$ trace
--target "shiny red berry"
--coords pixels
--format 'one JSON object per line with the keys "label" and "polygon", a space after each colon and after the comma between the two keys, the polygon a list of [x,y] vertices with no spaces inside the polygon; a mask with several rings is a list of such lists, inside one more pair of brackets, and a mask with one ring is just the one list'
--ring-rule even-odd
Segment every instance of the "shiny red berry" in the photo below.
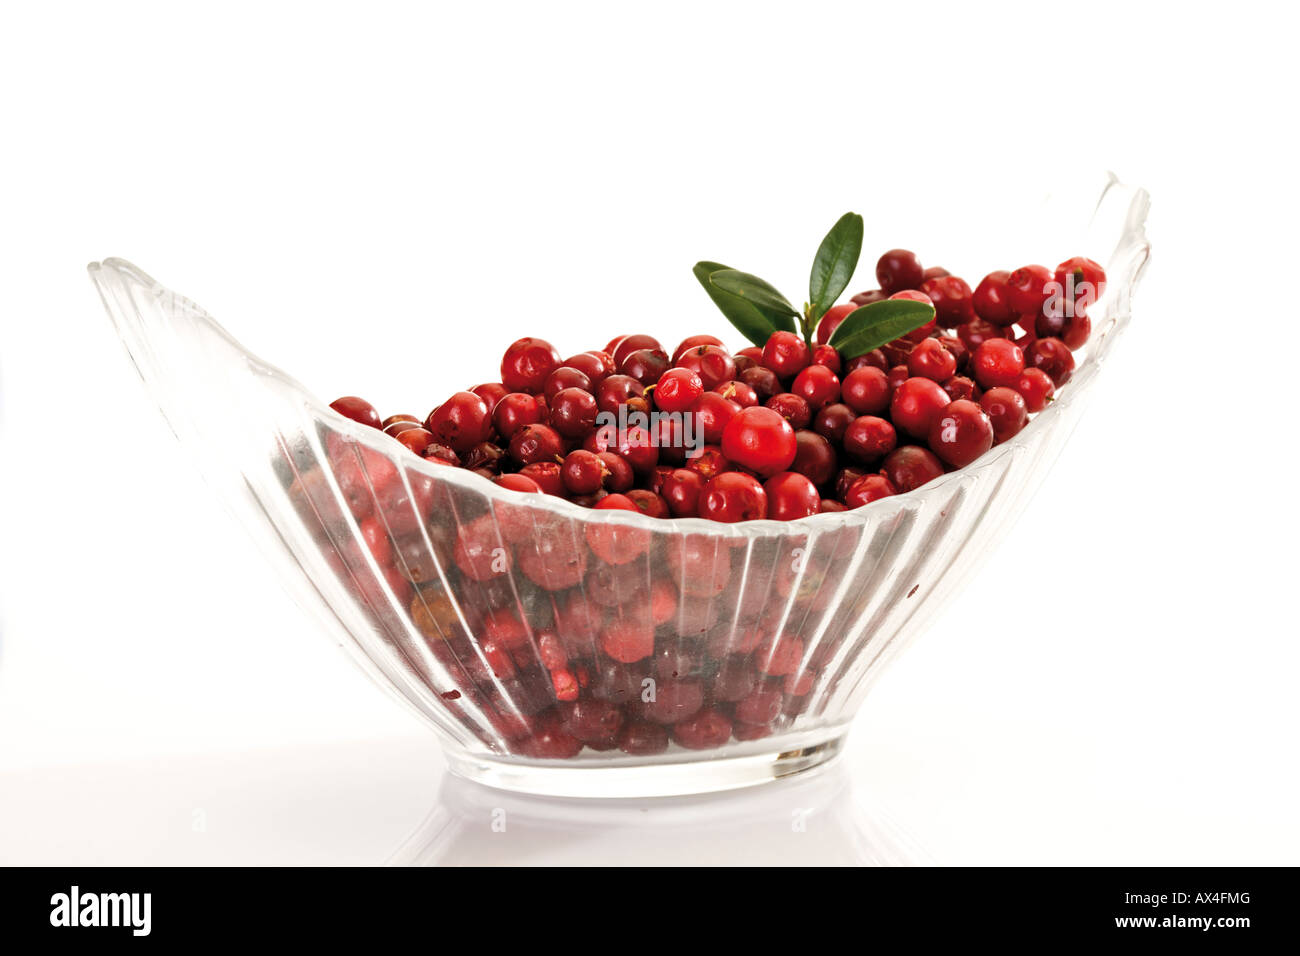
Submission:
{"label": "shiny red berry", "polygon": [[1028,411],[1034,413],[1042,411],[1053,396],[1056,388],[1050,377],[1039,368],[1029,368],[1024,371],[1014,387],[1024,399]]}
{"label": "shiny red berry", "polygon": [[791,387],[791,392],[805,399],[814,412],[829,404],[836,402],[840,399],[841,384],[837,375],[829,367],[822,365],[814,364],[807,367],[797,374]]}
{"label": "shiny red berry", "polygon": [[721,340],[714,336],[706,334],[699,334],[690,336],[683,340],[672,354],[672,363],[675,367],[682,356],[692,349],[702,346],[711,345],[723,348],[724,344]]}
{"label": "shiny red berry", "polygon": [[921,284],[920,291],[929,297],[936,311],[935,319],[938,325],[944,328],[952,328],[974,317],[972,302],[973,295],[970,286],[964,279],[950,275],[927,279]]}
{"label": "shiny red berry", "polygon": [[805,428],[811,423],[813,415],[813,409],[807,400],[800,396],[789,392],[776,394],[765,403],[765,407],[774,411],[787,420],[794,429]]}
{"label": "shiny red berry", "polygon": [[932,426],[929,438],[930,448],[940,459],[957,468],[964,467],[977,459],[993,446],[994,433],[990,419],[978,404],[965,398],[951,402],[938,417]]}
{"label": "shiny red berry", "polygon": [[546,379],[555,368],[559,367],[561,358],[557,350],[547,341],[538,338],[524,337],[511,344],[504,354],[501,365],[501,381],[509,391],[537,393],[541,391]]}
{"label": "shiny red berry", "polygon": [[841,395],[844,404],[860,415],[875,415],[884,412],[889,406],[893,390],[887,374],[880,369],[870,366],[851,371],[842,382]]}
{"label": "shiny red berry", "polygon": [[620,374],[607,376],[596,388],[595,396],[598,410],[617,415],[619,406],[644,395],[645,387],[634,378]]}
{"label": "shiny red berry", "polygon": [[1028,422],[1028,409],[1024,398],[1014,389],[1006,387],[996,387],[986,391],[980,399],[980,406],[988,416],[993,430],[994,444],[1001,444],[1018,434]]}
{"label": "shiny red berry", "polygon": [[765,407],[745,408],[733,418],[724,430],[721,447],[724,455],[731,461],[760,475],[769,476],[788,469],[795,457],[796,445],[794,430],[786,419],[779,414]]}
{"label": "shiny red berry", "polygon": [[560,366],[551,372],[547,377],[544,383],[542,393],[547,402],[551,401],[558,392],[566,388],[574,387],[589,391],[593,388],[592,381],[584,372],[572,367]]}
{"label": "shiny red berry", "polygon": [[896,249],[887,252],[881,256],[876,265],[876,276],[882,290],[889,296],[900,291],[918,289],[924,280],[924,271],[916,255],[908,250]]}
{"label": "shiny red berry", "polygon": [[951,400],[940,384],[928,378],[909,377],[895,389],[890,406],[890,416],[895,427],[914,437],[922,439],[927,437],[934,420]]}
{"label": "shiny red berry", "polygon": [[347,418],[364,425],[376,428],[381,428],[381,419],[373,405],[361,398],[353,396],[346,396],[335,400],[330,404],[330,408]]}
{"label": "shiny red berry", "polygon": [[565,458],[561,467],[561,476],[567,490],[576,495],[590,495],[602,489],[606,473],[603,461],[597,454],[581,449],[577,449],[569,453]]}
{"label": "shiny red berry", "polygon": [[715,521],[731,523],[741,521],[762,519],[767,516],[767,499],[763,487],[754,477],[738,472],[724,472],[708,482],[701,492],[698,504],[699,516]]}
{"label": "shiny red berry", "polygon": [[1014,386],[1025,367],[1025,355],[1015,343],[1007,339],[989,339],[977,347],[972,355],[972,368],[975,380],[985,389],[1000,386]]}
{"label": "shiny red berry", "polygon": [[425,426],[434,436],[436,441],[451,448],[460,454],[489,437],[491,421],[486,403],[478,396],[471,392],[457,392],[430,414]]}
{"label": "shiny red berry", "polygon": [[632,353],[625,359],[620,368],[621,373],[635,379],[647,388],[656,383],[669,368],[670,363],[667,354],[661,350],[643,349]]}
{"label": "shiny red berry", "polygon": [[1024,353],[1025,367],[1039,368],[1052,379],[1058,389],[1069,381],[1075,366],[1075,361],[1069,348],[1060,339],[1048,339],[1036,340]]}
{"label": "shiny red berry", "polygon": [[546,406],[533,394],[519,392],[506,394],[497,404],[491,416],[496,430],[503,440],[508,442],[519,429],[526,425],[544,423],[547,416]]}
{"label": "shiny red berry", "polygon": [[[820,410],[814,418],[812,426],[816,433],[830,442],[838,444],[842,439],[847,428],[857,416],[854,410],[846,404],[836,403]],[[802,470],[795,464],[794,470]]]}
{"label": "shiny red berry", "polygon": [[938,382],[943,382],[955,375],[957,364],[956,359],[948,348],[936,338],[928,338],[915,346],[908,357],[908,367],[910,375],[923,377]]}
{"label": "shiny red berry", "polygon": [[[798,430],[796,434],[796,456],[789,469],[807,477],[814,485],[821,486],[827,485],[834,477],[837,465],[837,458],[830,440],[816,431]],[[845,405],[827,407],[844,409],[852,422],[852,414]]]}
{"label": "shiny red berry", "polygon": [[896,495],[899,491],[890,480],[882,475],[871,474],[860,477],[851,484],[844,496],[844,504],[849,508],[857,508],[884,497]]}
{"label": "shiny red berry", "polygon": [[1052,294],[1050,285],[1053,281],[1052,273],[1045,267],[1040,265],[1032,265],[1022,267],[1010,273],[1006,281],[1007,302],[1012,312],[1020,319],[1028,319],[1031,325],[1042,312]]}
{"label": "shiny red berry", "polygon": [[610,350],[615,362],[615,366],[621,371],[627,358],[635,352],[642,350],[663,351],[662,346],[658,340],[652,336],[644,334],[633,334],[624,337]]}
{"label": "shiny red berry", "polygon": [[767,518],[775,520],[794,520],[816,514],[820,511],[820,496],[814,484],[805,475],[789,470],[773,476],[762,485],[767,498]]}
{"label": "shiny red berry", "polygon": [[791,379],[810,364],[811,354],[808,346],[800,336],[792,332],[776,331],[769,338],[763,349],[763,365],[781,379]]}
{"label": "shiny red berry", "polygon": [[897,444],[897,435],[895,427],[887,420],[874,416],[863,416],[856,419],[848,426],[843,439],[844,450],[851,458],[866,464],[876,463],[893,451]]}
{"label": "shiny red berry", "polygon": [[658,380],[654,393],[654,402],[659,409],[666,412],[686,412],[705,392],[704,386],[699,374],[686,368],[673,368],[664,372]]}
{"label": "shiny red berry", "polygon": [[599,382],[609,375],[614,373],[616,369],[613,358],[609,353],[595,350],[576,354],[563,362],[563,366],[574,368],[586,375],[594,388]]}
{"label": "shiny red berry", "polygon": [[1063,310],[1068,317],[1079,316],[1086,316],[1090,306],[1104,294],[1106,279],[1103,267],[1093,260],[1083,257],[1073,257],[1058,265],[1053,276],[1065,306]]}
{"label": "shiny red berry", "polygon": [[530,424],[518,429],[510,441],[509,450],[511,457],[522,465],[548,461],[556,461],[564,456],[565,450],[564,441],[552,427],[538,424]]}
{"label": "shiny red berry", "polygon": [[705,478],[697,472],[686,468],[672,470],[664,479],[660,489],[660,494],[667,503],[669,509],[674,517],[697,517],[699,513],[699,497],[706,483]]}
{"label": "shiny red berry", "polygon": [[835,331],[847,316],[860,307],[852,302],[833,306],[821,318],[816,330],[816,342],[820,345],[826,345]]}
{"label": "shiny red berry", "polygon": [[1008,300],[1007,281],[1011,273],[1002,269],[986,275],[977,286],[972,295],[972,307],[974,312],[980,319],[999,327],[1011,325],[1016,321],[1017,315],[1012,309]]}
{"label": "shiny red berry", "polygon": [[700,378],[705,390],[712,390],[722,384],[736,378],[737,374],[735,363],[731,356],[724,348],[714,345],[700,345],[689,349],[679,357],[675,364],[679,367],[695,372]]}
{"label": "shiny red berry", "polygon": [[551,426],[564,437],[573,440],[582,439],[593,432],[599,410],[596,399],[591,393],[579,388],[566,388],[557,393],[550,403],[549,420]]}
{"label": "shiny red berry", "polygon": [[741,410],[739,405],[716,392],[704,392],[689,408],[695,427],[705,443],[715,445],[719,444],[726,426]]}
{"label": "shiny red berry", "polygon": [[882,468],[882,473],[901,493],[911,491],[942,475],[944,471],[942,462],[930,450],[914,445],[899,447],[886,458]]}

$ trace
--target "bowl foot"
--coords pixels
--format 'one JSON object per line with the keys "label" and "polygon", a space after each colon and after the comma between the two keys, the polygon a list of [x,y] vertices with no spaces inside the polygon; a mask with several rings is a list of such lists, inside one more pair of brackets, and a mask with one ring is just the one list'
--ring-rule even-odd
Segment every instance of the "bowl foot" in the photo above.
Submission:
{"label": "bowl foot", "polygon": [[793,747],[788,743],[784,749],[725,757],[711,757],[700,754],[682,754],[683,759],[673,761],[671,753],[653,763],[531,761],[451,753],[446,754],[450,770],[459,776],[490,787],[547,796],[594,798],[636,798],[688,795],[748,787],[809,772],[824,766],[840,753],[845,736],[842,731],[833,736]]}

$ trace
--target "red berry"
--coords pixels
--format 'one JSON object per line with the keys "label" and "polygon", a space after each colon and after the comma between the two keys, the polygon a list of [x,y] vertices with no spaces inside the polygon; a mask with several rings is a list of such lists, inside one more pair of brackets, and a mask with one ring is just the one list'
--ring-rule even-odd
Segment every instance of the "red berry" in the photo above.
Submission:
{"label": "red berry", "polygon": [[845,378],[841,388],[843,402],[858,415],[870,415],[879,414],[889,407],[892,391],[888,375],[880,369],[869,366],[850,372]]}
{"label": "red berry", "polygon": [[1006,333],[1004,329],[982,318],[976,318],[960,325],[957,329],[957,336],[966,349],[972,351],[984,342],[993,339],[1005,337]]}
{"label": "red berry", "polygon": [[732,722],[723,712],[707,707],[690,717],[680,721],[673,726],[673,739],[681,746],[690,749],[710,749],[719,747],[726,743],[732,734]]}
{"label": "red berry", "polygon": [[524,493],[542,493],[542,488],[534,479],[521,473],[498,475],[494,480],[498,485],[509,490]]}
{"label": "red berry", "polygon": [[980,395],[980,390],[973,380],[965,376],[955,376],[943,383],[944,389],[952,400],[964,399],[977,400]]}
{"label": "red berry", "polygon": [[845,451],[849,456],[861,462],[869,464],[877,462],[897,447],[897,435],[895,427],[887,420],[873,416],[863,416],[854,420],[849,426],[845,433],[843,442]]}
{"label": "red berry", "polygon": [[820,511],[820,496],[814,484],[805,475],[789,470],[773,476],[764,483],[763,488],[767,498],[767,517],[774,520],[794,520],[816,514]]}
{"label": "red berry", "polygon": [[511,344],[504,354],[501,365],[501,381],[509,391],[537,393],[541,391],[546,379],[554,369],[559,366],[561,359],[559,353],[550,343],[538,338],[524,337]]}
{"label": "red berry", "polygon": [[932,425],[929,440],[930,448],[940,459],[957,468],[964,467],[977,459],[992,447],[994,436],[993,427],[988,416],[979,405],[969,400],[962,399],[951,402]]}
{"label": "red berry", "polygon": [[[733,381],[724,383],[714,388],[713,392],[736,404],[740,408],[752,407],[760,403],[759,396],[751,386],[741,381]],[[768,370],[756,367],[760,371],[767,374],[771,374]]]}
{"label": "red berry", "polygon": [[1040,369],[1052,379],[1056,387],[1060,388],[1069,381],[1076,363],[1069,349],[1061,340],[1048,338],[1035,341],[1024,353],[1025,366]]}
{"label": "red berry", "polygon": [[839,400],[841,388],[840,380],[831,369],[823,365],[813,364],[802,370],[795,378],[791,388],[792,393],[804,398],[814,411]]}
{"label": "red berry", "polygon": [[658,463],[659,448],[657,443],[646,429],[633,425],[617,434],[615,451],[627,460],[635,472],[648,472]]}
{"label": "red berry", "polygon": [[[813,422],[813,430],[819,435],[831,442],[837,443],[841,441],[848,426],[857,415],[847,404],[838,403],[827,406],[817,413]],[[796,464],[793,470],[801,470]]]}
{"label": "red berry", "polygon": [[809,347],[800,336],[792,332],[777,331],[772,333],[763,349],[763,365],[778,377],[784,379],[791,379],[810,364],[811,357]]}
{"label": "red berry", "polygon": [[772,370],[764,366],[756,366],[739,373],[739,381],[749,387],[753,392],[758,402],[763,402],[782,391],[780,380]]}
{"label": "red berry", "polygon": [[[588,524],[585,533],[589,547],[605,564],[616,565],[626,564],[646,554],[651,542],[651,534],[648,530],[625,524],[610,523]],[[600,500],[593,510],[617,510],[641,513],[634,502],[622,494],[609,494]]]}
{"label": "red berry", "polygon": [[927,279],[921,284],[920,291],[928,296],[935,308],[936,314],[935,318],[938,325],[945,328],[952,328],[974,317],[972,302],[973,295],[970,287],[966,281],[956,276],[945,275],[941,277]]}
{"label": "red berry", "polygon": [[776,412],[764,407],[754,407],[741,410],[726,427],[723,434],[721,449],[727,459],[760,475],[769,476],[788,469],[794,459],[796,451],[796,438],[789,422]]}
{"label": "red berry", "polygon": [[688,337],[682,341],[672,355],[672,365],[677,366],[682,356],[692,349],[707,345],[712,345],[723,349],[724,343],[719,339],[709,334],[701,334]]}
{"label": "red berry", "polygon": [[884,497],[896,495],[898,490],[889,479],[882,475],[871,474],[859,478],[850,485],[844,496],[844,504],[849,508],[857,508]]}
{"label": "red berry", "polygon": [[943,382],[955,375],[957,363],[951,351],[936,338],[927,338],[916,346],[911,352],[908,359],[908,367],[910,375],[928,378],[938,382]]}
{"label": "red berry", "polygon": [[434,436],[426,428],[418,427],[404,429],[396,435],[397,440],[409,450],[416,454],[421,455],[428,446],[434,442]]}
{"label": "red berry", "polygon": [[624,337],[616,343],[613,349],[607,349],[613,356],[616,368],[622,369],[626,360],[632,353],[642,350],[663,351],[662,346],[659,341],[652,336],[643,334],[632,334]]}
{"label": "red berry", "polygon": [[811,422],[814,411],[807,400],[793,393],[780,393],[771,398],[765,403],[765,407],[778,413],[795,429],[807,427]]}
{"label": "red berry", "polygon": [[705,443],[714,445],[719,444],[725,427],[740,410],[740,405],[716,392],[704,392],[690,408],[698,433]]}
{"label": "red berry", "polygon": [[330,404],[330,408],[347,418],[364,425],[376,428],[382,427],[380,417],[373,405],[361,398],[353,396],[347,396],[335,400]]}
{"label": "red berry", "polygon": [[626,496],[642,513],[654,518],[665,519],[673,517],[666,502],[659,494],[646,489],[635,488],[627,491]]}
{"label": "red berry", "polygon": [[655,405],[661,410],[668,412],[685,412],[704,394],[703,382],[698,374],[686,368],[674,368],[667,371],[659,378],[654,394]]}
{"label": "red berry", "polygon": [[498,401],[492,414],[492,419],[496,429],[501,438],[508,442],[523,425],[544,423],[547,413],[546,407],[533,395],[526,393],[509,393]]}
{"label": "red berry", "polygon": [[812,360],[813,365],[825,366],[838,376],[843,368],[843,362],[839,352],[834,347],[827,345],[818,345],[813,349]]}
{"label": "red berry", "polygon": [[565,491],[561,475],[561,468],[558,462],[552,460],[537,462],[527,465],[520,470],[519,474],[533,480],[541,489],[544,493],[562,497]]}
{"label": "red berry", "polygon": [[716,345],[702,345],[691,348],[680,357],[675,364],[679,367],[695,372],[701,379],[704,389],[711,390],[726,382],[733,380],[737,375],[735,362],[726,350]]}
{"label": "red berry", "polygon": [[603,461],[597,454],[581,449],[577,449],[569,453],[565,458],[561,467],[562,479],[568,491],[576,495],[589,495],[601,490],[605,479],[606,471]]}
{"label": "red berry", "polygon": [[667,354],[660,350],[642,349],[632,353],[625,359],[620,368],[621,372],[636,380],[647,387],[656,383],[669,367],[669,362]]}
{"label": "red berry", "polygon": [[509,447],[510,455],[523,466],[538,462],[560,460],[565,454],[564,441],[554,429],[548,426],[539,424],[529,424],[519,429],[510,440]]}
{"label": "red berry", "polygon": [[989,339],[976,348],[972,357],[972,367],[975,379],[984,389],[1000,386],[1014,386],[1025,367],[1025,355],[1015,343],[1007,339]]}
{"label": "red berry", "polygon": [[510,391],[500,383],[486,383],[475,386],[469,390],[484,400],[490,411],[494,410],[497,403]]}
{"label": "red berry", "polygon": [[686,467],[699,474],[707,481],[726,471],[732,470],[732,462],[726,457],[718,446],[706,446],[687,460]]}
{"label": "red berry", "polygon": [[1063,301],[1063,312],[1067,317],[1086,316],[1089,307],[1104,294],[1106,279],[1104,269],[1093,260],[1083,257],[1073,257],[1058,265],[1053,277],[1059,288]]}
{"label": "red berry", "polygon": [[851,302],[849,303],[832,306],[822,317],[816,329],[816,340],[819,345],[824,345],[828,343],[832,335],[847,316],[860,307]]}
{"label": "red berry", "polygon": [[918,289],[924,280],[924,271],[916,255],[910,251],[899,249],[893,249],[881,256],[876,265],[876,276],[881,288],[888,296],[900,291]]}
{"label": "red berry", "polygon": [[[828,438],[814,431],[800,430],[796,432],[796,456],[789,469],[805,476],[815,485],[820,486],[828,484],[834,476],[837,463],[835,452]],[[852,413],[844,406],[828,406],[828,408],[843,408],[852,421]]]}
{"label": "red berry", "polygon": [[612,702],[593,698],[579,699],[562,710],[563,726],[568,733],[584,742],[602,741],[616,738],[623,726],[624,718],[622,709]]}
{"label": "red berry", "polygon": [[930,451],[919,446],[909,445],[898,448],[887,457],[883,465],[882,471],[885,477],[901,492],[908,492],[942,475],[944,469],[941,461]]}
{"label": "red berry", "polygon": [[488,438],[491,422],[487,405],[483,399],[471,392],[457,392],[429,415],[425,427],[431,432],[438,443],[445,445],[460,453],[468,451],[471,447]]}
{"label": "red berry", "polygon": [[1087,342],[1091,333],[1091,319],[1085,314],[1077,314],[1072,317],[1066,319],[1060,335],[1061,341],[1073,351],[1083,347]]}
{"label": "red berry", "polygon": [[612,356],[606,352],[593,350],[575,355],[564,361],[563,365],[576,369],[587,376],[593,387],[606,377],[617,370]]}
{"label": "red berry", "polygon": [[1013,324],[1017,316],[1009,304],[1007,283],[1010,273],[1004,270],[1000,270],[991,273],[984,277],[972,293],[972,305],[974,313],[981,319],[993,325],[1001,327]]}
{"label": "red berry", "polygon": [[699,513],[698,507],[699,497],[707,481],[697,472],[684,468],[674,470],[664,479],[660,492],[670,511],[674,517],[697,517]]}
{"label": "red berry", "polygon": [[761,519],[767,516],[767,498],[763,487],[754,477],[738,472],[724,472],[709,481],[700,493],[698,507],[700,517],[721,522],[733,523],[740,521]]}
{"label": "red berry", "polygon": [[595,394],[598,410],[617,415],[619,405],[628,403],[630,399],[642,397],[646,388],[635,379],[621,374],[615,374],[607,377],[598,384]]}
{"label": "red berry", "polygon": [[560,366],[548,375],[543,386],[542,393],[547,402],[551,401],[557,393],[563,389],[573,387],[591,391],[593,386],[590,378],[580,370],[570,367]]}
{"label": "red berry", "polygon": [[1006,284],[1007,302],[1012,312],[1021,319],[1036,320],[1053,294],[1050,285],[1054,278],[1045,266],[1038,265],[1023,266],[1009,274]]}
{"label": "red berry", "polygon": [[890,406],[891,418],[895,427],[915,437],[924,439],[929,433],[934,420],[951,401],[944,389],[936,382],[928,378],[908,377],[894,392]]}
{"label": "red berry", "polygon": [[980,406],[989,417],[993,430],[994,444],[1001,444],[1018,434],[1028,422],[1027,404],[1020,393],[1009,387],[996,387],[986,391],[979,401]]}
{"label": "red berry", "polygon": [[888,296],[882,289],[874,289],[862,292],[854,295],[849,302],[858,307],[886,299]]}
{"label": "red berry", "polygon": [[612,659],[621,663],[628,664],[650,657],[654,650],[654,630],[651,622],[641,619],[625,619],[617,617],[607,623],[601,635],[601,649]]}
{"label": "red berry", "polygon": [[628,492],[633,486],[635,479],[634,471],[628,461],[616,452],[606,450],[596,453],[604,468],[604,478],[602,486],[607,492],[618,493]]}
{"label": "red berry", "polygon": [[550,425],[560,434],[566,438],[575,440],[584,438],[594,431],[596,419],[599,411],[597,400],[591,393],[579,388],[566,388],[557,393],[551,401],[549,416]]}
{"label": "red berry", "polygon": [[1053,396],[1055,391],[1055,387],[1050,377],[1039,368],[1029,368],[1022,373],[1015,386],[1015,390],[1020,393],[1025,402],[1028,411],[1034,413],[1042,411]]}

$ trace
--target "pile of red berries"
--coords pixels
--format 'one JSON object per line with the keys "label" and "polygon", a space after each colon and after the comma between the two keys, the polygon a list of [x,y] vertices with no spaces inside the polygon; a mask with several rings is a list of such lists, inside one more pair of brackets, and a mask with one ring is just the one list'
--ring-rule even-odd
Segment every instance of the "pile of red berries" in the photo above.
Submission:
{"label": "pile of red berries", "polygon": [[[1088,307],[1101,293],[1106,277],[1097,262],[1076,256],[1051,270],[1037,265],[987,274],[975,288],[941,268],[923,268],[914,253],[892,249],[875,266],[879,286],[825,312],[812,343],[793,331],[774,331],[764,344],[730,352],[714,335],[691,335],[669,353],[654,336],[632,333],[566,359],[547,341],[528,337],[511,344],[502,359],[500,380],[453,394],[422,420],[409,415],[380,416],[368,401],[341,397],[331,407],[351,419],[378,428],[430,462],[469,469],[513,491],[552,494],[586,507],[638,511],[659,518],[702,517],[726,523],[757,519],[791,520],[855,507],[914,488],[970,463],[1019,432],[1070,378],[1076,351],[1091,335]],[[850,359],[829,343],[836,327],[861,306],[887,299],[909,299],[933,306],[933,320],[874,350]]]}

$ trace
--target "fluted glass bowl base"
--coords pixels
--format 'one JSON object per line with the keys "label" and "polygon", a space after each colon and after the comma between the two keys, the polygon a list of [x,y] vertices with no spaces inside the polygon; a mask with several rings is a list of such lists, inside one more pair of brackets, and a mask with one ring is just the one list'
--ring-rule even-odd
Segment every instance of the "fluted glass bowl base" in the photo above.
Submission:
{"label": "fluted glass bowl base", "polygon": [[621,764],[615,761],[564,764],[553,761],[535,761],[485,757],[446,752],[450,771],[460,776],[489,787],[544,796],[565,797],[642,798],[691,795],[749,787],[806,773],[825,766],[841,752],[846,732],[841,730],[830,738],[823,733],[795,746],[787,740],[783,749],[720,758],[707,752],[675,762]]}

